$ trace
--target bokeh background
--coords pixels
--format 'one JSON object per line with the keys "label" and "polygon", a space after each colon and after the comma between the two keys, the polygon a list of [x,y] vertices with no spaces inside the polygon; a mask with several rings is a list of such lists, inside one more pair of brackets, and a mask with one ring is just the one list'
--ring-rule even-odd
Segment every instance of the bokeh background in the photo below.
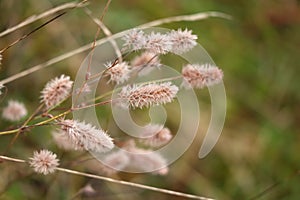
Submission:
{"label": "bokeh background", "polygon": [[[300,141],[299,132],[300,108],[298,104],[300,99],[299,89],[300,59],[300,2],[296,0],[243,0],[239,1],[229,0],[125,0],[112,0],[103,21],[113,34],[159,18],[208,11],[220,11],[233,16],[232,20],[212,18],[194,22],[179,22],[163,25],[167,28],[188,28],[198,35],[198,41],[209,53],[219,67],[223,69],[227,98],[227,116],[222,135],[212,152],[206,158],[199,160],[197,154],[210,119],[210,107],[209,94],[206,89],[197,92],[201,109],[201,122],[198,136],[189,149],[179,160],[170,166],[170,173],[166,176],[156,176],[149,174],[121,174],[118,178],[164,188],[221,199],[300,199],[299,154]],[[73,199],[183,199],[158,193],[62,174],[43,176],[33,174],[26,165],[3,162],[0,166],[0,199],[70,199],[87,184],[92,184],[97,191],[96,195],[78,195]],[[3,59],[0,71],[0,79],[2,79],[93,41],[97,28],[96,24],[79,8],[72,11],[45,27],[3,53]],[[1,100],[1,108],[10,99],[18,99],[24,101],[29,111],[33,111],[39,103],[40,91],[48,80],[63,73],[67,74],[74,78],[83,59],[89,52],[84,52],[30,75],[7,84],[8,92],[5,98]],[[22,1],[10,0],[0,0],[0,32],[34,14],[40,13],[67,1],[55,0],[26,0]],[[21,136],[13,146],[5,154],[26,159],[34,150],[41,148],[49,148],[56,152],[60,151],[52,143],[50,128],[36,128],[29,133]],[[0,39],[1,49],[47,20],[43,19],[21,29]],[[59,156],[64,156],[63,165],[80,170],[85,170],[84,164],[69,164],[81,156],[81,153],[73,153],[59,152]],[[95,17],[99,17],[103,11],[106,0],[93,0],[88,7]],[[1,155],[5,151],[13,136],[1,136],[0,143]],[[2,131],[12,125],[1,119],[0,126]]]}

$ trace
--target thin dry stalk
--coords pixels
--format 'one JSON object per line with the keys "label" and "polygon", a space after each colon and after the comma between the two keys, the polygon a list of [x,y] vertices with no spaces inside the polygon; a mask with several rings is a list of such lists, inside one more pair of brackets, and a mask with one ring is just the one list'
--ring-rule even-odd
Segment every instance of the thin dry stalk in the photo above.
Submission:
{"label": "thin dry stalk", "polygon": [[145,28],[152,27],[168,23],[184,21],[197,21],[205,19],[212,17],[224,18],[225,19],[231,20],[232,18],[233,17],[229,15],[224,13],[212,11],[208,12],[206,12],[198,13],[190,15],[186,15],[176,16],[160,19],[138,26],[138,28]]}
{"label": "thin dry stalk", "polygon": [[113,36],[112,35],[111,31],[107,28],[103,22],[92,16],[91,11],[87,8],[84,9],[84,10],[87,15],[102,29],[103,33],[107,36],[109,40],[108,40],[111,44],[114,49],[117,56],[119,60],[119,63],[123,62],[122,61],[122,54],[117,44],[113,38],[109,36]]}
{"label": "thin dry stalk", "polygon": [[[56,170],[63,172],[69,173],[70,174],[82,176],[91,178],[101,180],[118,184],[125,185],[132,187],[148,190],[171,195],[176,196],[192,199],[209,200],[213,200],[213,199],[205,197],[189,194],[175,191],[166,189],[158,188],[151,186],[141,184],[130,182],[124,181],[102,176],[81,172],[74,170],[63,168],[57,167]],[[5,160],[16,162],[20,162],[24,163],[26,162],[25,160],[17,159],[5,156],[0,156],[0,159]]]}
{"label": "thin dry stalk", "polygon": [[87,0],[84,0],[80,2],[72,2],[63,4],[37,15],[33,15],[29,17],[22,22],[12,27],[7,29],[4,31],[0,33],[0,37],[2,37],[15,31],[38,20],[42,19],[60,11],[68,9],[70,9],[78,7],[83,7],[87,5]]}
{"label": "thin dry stalk", "polygon": [[28,33],[19,38],[2,49],[0,50],[0,54],[1,54],[18,43],[25,39],[31,35],[45,26],[49,24],[62,16],[68,12],[64,11],[65,12],[61,13],[47,21],[34,29]]}
{"label": "thin dry stalk", "polygon": [[51,117],[51,118],[37,123],[32,125],[28,125],[23,127],[23,126],[20,128],[4,131],[2,131],[1,130],[0,135],[4,135],[17,133],[21,130],[29,128],[41,126],[45,125],[49,125],[49,122],[51,122],[57,119],[65,116],[71,112],[73,110],[69,109],[68,110],[55,116]]}
{"label": "thin dry stalk", "polygon": [[85,173],[73,170],[62,168],[57,168],[58,171],[60,171],[76,175],[92,178],[105,181],[129,186],[157,192],[161,193],[170,194],[168,195],[178,196],[191,199],[209,200],[213,200],[213,199],[205,197],[189,194],[184,193],[170,190],[166,189],[158,188],[151,186],[141,184],[130,182],[118,180],[112,178]]}
{"label": "thin dry stalk", "polygon": [[0,158],[1,161],[3,161],[3,160],[15,162],[23,163],[27,162],[25,160],[19,159],[14,158],[1,155]]}
{"label": "thin dry stalk", "polygon": [[[97,31],[95,35],[94,40],[92,44],[91,53],[89,59],[89,64],[87,68],[86,76],[86,80],[87,80],[90,73],[90,71],[91,63],[95,47],[97,46],[97,39],[100,33],[101,28],[99,27],[98,26]],[[101,15],[100,20],[101,21],[103,21],[103,19],[105,15],[107,12],[109,6],[111,2],[111,0],[108,0],[106,3],[105,7]]]}

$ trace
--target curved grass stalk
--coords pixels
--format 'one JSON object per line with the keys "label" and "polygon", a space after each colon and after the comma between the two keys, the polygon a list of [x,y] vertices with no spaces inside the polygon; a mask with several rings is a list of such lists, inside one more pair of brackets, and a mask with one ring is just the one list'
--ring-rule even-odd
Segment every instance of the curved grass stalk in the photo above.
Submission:
{"label": "curved grass stalk", "polygon": [[197,21],[205,19],[212,17],[216,17],[230,20],[233,18],[229,15],[224,13],[214,11],[210,11],[208,12],[204,12],[188,15],[175,16],[166,18],[160,19],[138,26],[138,28],[145,28],[152,27],[168,23],[184,21]]}
{"label": "curved grass stalk", "polygon": [[60,11],[73,8],[86,6],[87,0],[85,0],[78,3],[79,2],[71,2],[60,5],[44,12],[37,15],[33,15],[29,17],[20,23],[12,27],[7,29],[4,31],[0,33],[0,37],[2,37],[11,33],[17,30],[34,22],[49,16]]}
{"label": "curved grass stalk", "polygon": [[[92,16],[92,12],[87,8],[84,9],[84,10],[87,15],[101,28],[104,34],[108,37],[112,36],[112,33],[111,32],[106,26],[103,22]],[[118,60],[119,58],[119,63],[123,62],[122,61],[122,55],[121,51],[118,46],[115,40],[114,39],[110,39],[109,41],[113,47],[117,55]]]}
{"label": "curved grass stalk", "polygon": [[[101,180],[109,182],[128,186],[152,191],[166,194],[181,197],[192,199],[207,200],[213,200],[213,199],[205,197],[189,194],[171,190],[159,188],[152,186],[144,185],[142,184],[125,181],[115,179],[98,175],[86,173],[74,170],[63,168],[57,167],[56,170],[58,171],[67,173],[80,176]],[[5,160],[9,161],[22,163],[26,163],[26,161],[24,160],[0,155],[0,160]]]}
{"label": "curved grass stalk", "polygon": [[112,178],[86,173],[81,172],[73,170],[62,168],[57,168],[58,171],[66,172],[67,173],[82,176],[96,179],[114,183],[128,186],[142,189],[149,190],[161,193],[169,194],[170,195],[182,197],[191,199],[208,200],[213,200],[213,199],[205,197],[189,194],[175,191],[166,189],[158,188],[151,186],[135,183],[126,181],[118,180]]}

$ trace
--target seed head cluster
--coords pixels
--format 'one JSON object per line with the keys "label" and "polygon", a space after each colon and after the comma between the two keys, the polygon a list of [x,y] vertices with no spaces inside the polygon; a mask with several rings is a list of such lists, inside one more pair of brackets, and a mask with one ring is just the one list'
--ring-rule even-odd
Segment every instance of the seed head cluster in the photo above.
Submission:
{"label": "seed head cluster", "polygon": [[151,32],[146,38],[146,44],[144,45],[144,49],[154,54],[164,54],[168,53],[171,49],[172,48],[172,44],[168,36],[164,34]]}
{"label": "seed head cluster", "polygon": [[106,72],[106,74],[110,77],[109,82],[113,82],[117,84],[121,84],[127,81],[130,77],[130,67],[127,62],[121,62],[123,63],[118,63],[115,65],[113,67],[111,63],[109,63],[105,66],[109,69]]}
{"label": "seed head cluster", "polygon": [[188,88],[192,87],[197,88],[203,88],[207,86],[211,86],[217,84],[221,82],[223,78],[223,74],[222,70],[215,66],[208,64],[198,65],[200,64],[189,64],[185,66],[184,66],[182,70],[182,75],[184,79],[184,86]]}
{"label": "seed head cluster", "polygon": [[117,172],[122,170],[129,164],[130,160],[130,159],[127,155],[123,150],[119,150],[115,152],[109,154],[105,157],[104,162],[106,165],[102,167],[102,170],[105,174],[110,175],[117,173]]}
{"label": "seed head cluster", "polygon": [[147,52],[144,52],[140,55],[136,57],[131,61],[131,65],[134,67],[152,66],[158,66],[160,64],[160,60],[156,54],[149,52],[145,51]]}
{"label": "seed head cluster", "polygon": [[38,173],[40,173],[46,175],[50,173],[53,173],[58,165],[59,165],[59,160],[57,159],[57,155],[47,150],[42,150],[40,151],[35,151],[33,157],[31,158],[29,163],[32,168],[33,166],[34,171]]}
{"label": "seed head cluster", "polygon": [[27,115],[27,110],[24,104],[20,102],[13,100],[9,100],[8,103],[8,105],[3,109],[2,116],[5,119],[11,121],[18,121]]}
{"label": "seed head cluster", "polygon": [[124,40],[124,47],[128,49],[137,50],[144,49],[151,53],[158,54],[165,54],[171,52],[171,53],[182,54],[189,51],[197,45],[197,36],[192,34],[192,31],[185,29],[183,32],[180,28],[176,31],[174,30],[168,33],[164,34],[152,32],[150,34],[146,34],[141,30],[133,29],[126,34],[122,39]]}
{"label": "seed head cluster", "polygon": [[92,151],[100,153],[106,152],[110,150],[114,147],[114,145],[112,141],[112,138],[101,129],[94,127],[93,125],[75,120],[63,120],[59,123],[61,124],[61,128],[65,133],[69,139],[70,142],[74,145],[75,149],[80,149],[82,148],[88,151]]}
{"label": "seed head cluster", "polygon": [[197,35],[193,35],[191,30],[187,30],[186,28],[183,32],[181,29],[176,30],[178,31],[173,30],[170,32],[169,37],[170,40],[172,44],[172,49],[171,47],[172,52],[178,54],[182,54],[189,51],[194,47],[197,45],[196,39],[197,41]]}
{"label": "seed head cluster", "polygon": [[166,175],[168,172],[167,162],[165,158],[163,156],[156,152],[151,150],[144,149],[137,147],[135,145],[131,145],[127,147],[124,148],[130,152],[131,153],[126,155],[128,155],[130,160],[129,164],[126,168],[128,169],[145,172],[150,172],[151,170],[153,174]]}
{"label": "seed head cluster", "polygon": [[144,85],[137,85],[127,86],[123,87],[120,93],[119,92],[119,96],[121,99],[121,105],[124,107],[130,107],[134,109],[137,108],[150,107],[148,106],[156,105],[165,104],[173,101],[178,91],[178,87],[174,85],[173,86],[171,82],[167,82],[158,84],[156,83],[152,83]]}
{"label": "seed head cluster", "polygon": [[[173,137],[170,130],[168,128],[164,128],[152,136],[147,138],[140,139],[140,143],[141,142],[146,145],[152,147],[160,147],[168,143],[172,138]],[[144,134],[143,135],[144,137]]]}
{"label": "seed head cluster", "polygon": [[146,42],[145,36],[143,31],[137,29],[133,29],[127,33],[122,39],[125,41],[124,46],[135,51],[138,50],[143,49]]}
{"label": "seed head cluster", "polygon": [[67,151],[76,150],[81,150],[83,149],[82,146],[76,146],[76,144],[72,143],[72,142],[69,138],[67,134],[63,130],[59,129],[58,130],[52,131],[51,134],[54,140],[54,141],[58,147]]}
{"label": "seed head cluster", "polygon": [[142,133],[138,136],[141,138],[149,138],[154,136],[164,128],[165,127],[161,124],[149,124],[143,127],[143,133]]}
{"label": "seed head cluster", "polygon": [[[109,153],[114,147],[113,139],[103,130],[83,121],[57,118],[67,113],[76,110],[71,107],[67,112],[50,119],[60,126],[60,129],[52,133],[53,139],[58,146],[66,150],[85,150],[97,153],[103,153],[108,152],[103,162],[109,166],[103,167],[103,172],[110,175],[119,171],[124,170],[143,172],[150,172],[157,174],[164,175],[168,173],[167,161],[162,155],[152,150],[170,142],[173,136],[170,130],[162,125],[156,124],[148,125],[137,141],[146,148],[137,147],[134,140],[130,140],[126,143],[120,143],[124,149]],[[133,79],[137,75],[143,76],[154,68],[161,66],[159,56],[169,53],[173,53],[181,55],[192,50],[197,44],[198,35],[193,35],[191,30],[185,29],[173,30],[167,33],[151,32],[146,34],[143,30],[133,29],[122,38],[124,42],[122,51],[127,50],[134,51],[145,50],[131,61],[117,63],[112,66],[112,62],[105,65],[107,68],[103,73],[109,77],[109,82],[119,85]],[[172,102],[180,89],[171,82],[161,82],[159,83],[143,83],[128,85],[124,87],[116,89],[118,92],[118,99],[121,106],[126,108],[139,109],[147,108],[154,105],[160,105]],[[220,83],[223,78],[223,71],[216,66],[209,64],[188,64],[182,68],[183,86],[186,87],[202,88]],[[48,110],[42,116],[52,116],[49,109],[56,106],[70,96],[73,83],[69,76],[63,75],[48,81],[41,92],[41,102],[45,105]],[[53,152],[44,149],[39,151],[34,151],[33,157],[29,158],[29,163],[35,172],[46,175],[54,172],[59,165],[59,160]],[[2,117],[7,120],[12,121],[18,121],[27,115],[27,111],[23,103],[14,100],[10,100],[5,108],[3,108]],[[91,92],[90,86],[86,81],[81,89],[74,92],[74,94],[86,93]],[[0,95],[2,94],[1,90],[4,86],[0,82]],[[46,119],[45,123],[38,123],[37,126],[50,122]],[[0,66],[3,57],[0,53]],[[133,72],[137,72],[132,76]],[[90,77],[88,73],[86,77]]]}
{"label": "seed head cluster", "polygon": [[137,71],[139,76],[145,76],[149,74],[150,72],[156,68],[158,68],[161,66],[159,56],[153,53],[145,51],[142,54],[135,57],[134,57],[132,61],[131,60],[132,69]]}
{"label": "seed head cluster", "polygon": [[45,104],[48,109],[58,104],[63,100],[70,94],[73,82],[74,81],[71,81],[69,76],[62,75],[59,77],[57,77],[51,80],[46,84],[44,88],[41,92],[41,102],[45,103]]}
{"label": "seed head cluster", "polygon": [[165,158],[164,158],[158,153],[151,150],[148,150],[137,147],[134,140],[128,140],[123,147],[123,149],[113,153],[108,154],[105,158],[105,162],[104,162],[107,166],[103,167],[102,171],[105,173],[110,175],[122,170],[127,170],[141,172],[152,172],[153,174],[166,175],[168,172],[167,162]]}

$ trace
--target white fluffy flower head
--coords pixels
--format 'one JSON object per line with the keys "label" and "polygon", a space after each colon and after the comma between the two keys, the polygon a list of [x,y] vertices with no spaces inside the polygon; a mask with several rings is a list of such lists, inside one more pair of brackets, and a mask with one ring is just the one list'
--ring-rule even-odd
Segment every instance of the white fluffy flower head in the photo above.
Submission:
{"label": "white fluffy flower head", "polygon": [[148,74],[153,70],[156,68],[158,68],[161,66],[159,57],[155,54],[150,52],[145,51],[140,55],[135,57],[131,62],[131,64],[134,70],[138,70],[139,71],[138,74],[140,76],[144,76]]}
{"label": "white fluffy flower head", "polygon": [[41,102],[45,103],[46,107],[49,108],[50,108],[56,105],[66,98],[69,94],[70,94],[73,82],[74,81],[71,81],[69,76],[62,75],[59,77],[57,77],[51,80],[46,84],[44,88],[41,92]]}
{"label": "white fluffy flower head", "polygon": [[14,100],[10,100],[8,103],[8,105],[3,109],[2,116],[3,118],[8,120],[11,121],[17,121],[21,119],[27,115],[27,110],[24,104],[20,102]]}
{"label": "white fluffy flower head", "polygon": [[180,54],[190,51],[191,49],[197,45],[196,39],[197,41],[197,35],[193,35],[191,30],[187,30],[186,28],[183,32],[181,29],[176,30],[178,31],[172,30],[169,34],[170,41],[172,42],[172,46],[171,50],[173,53]]}
{"label": "white fluffy flower head", "polygon": [[147,52],[144,52],[140,55],[135,57],[131,62],[131,65],[134,67],[152,66],[156,66],[160,65],[160,61],[159,57],[155,54],[145,51]]}
{"label": "white fluffy flower head", "polygon": [[109,151],[110,150],[114,147],[114,145],[112,141],[112,138],[108,135],[101,129],[99,129],[87,123],[74,120],[63,120],[59,123],[61,124],[61,129],[65,132],[71,143],[73,143],[74,147],[81,148],[82,148],[88,151],[92,151],[100,153]]}
{"label": "white fluffy flower head", "polygon": [[56,143],[59,148],[69,151],[74,150],[80,150],[84,149],[80,146],[77,146],[73,143],[72,142],[69,138],[65,131],[58,129],[59,130],[52,131],[51,134],[53,138],[55,143]]}
{"label": "white fluffy flower head", "polygon": [[162,124],[149,124],[143,127],[143,133],[142,133],[138,136],[143,139],[143,138],[147,138],[155,136],[157,133],[161,131],[164,127]]}
{"label": "white fluffy flower head", "polygon": [[39,151],[35,151],[33,157],[31,158],[29,163],[32,168],[33,166],[34,171],[38,173],[42,173],[42,174],[46,175],[50,173],[53,173],[58,165],[59,165],[59,161],[57,158],[56,154],[55,154],[50,151],[46,150],[43,150]]}
{"label": "white fluffy flower head", "polygon": [[217,84],[221,82],[223,78],[223,74],[222,70],[215,66],[208,64],[199,65],[197,64],[187,64],[182,70],[182,75],[184,79],[183,85],[188,88],[191,87],[198,88],[202,88],[206,86],[213,86],[211,85]]}
{"label": "white fluffy flower head", "polygon": [[110,76],[109,82],[115,82],[117,84],[121,84],[127,81],[130,77],[129,75],[130,71],[130,67],[127,62],[121,62],[123,63],[118,63],[115,65],[113,67],[111,63],[109,63],[105,66],[109,69],[106,72],[106,74]]}
{"label": "white fluffy flower head", "polygon": [[130,161],[126,169],[135,170],[139,172],[152,172],[153,174],[166,175],[168,172],[167,161],[163,156],[156,152],[151,150],[142,149],[134,146],[133,146],[128,149],[131,153],[127,155],[129,155]]}
{"label": "white fluffy flower head", "polygon": [[[170,130],[168,128],[164,128],[162,129],[154,135],[150,137],[146,138],[140,139],[140,143],[141,142],[146,145],[152,147],[160,147],[168,143],[172,138],[173,137]],[[145,134],[146,133],[142,133],[143,137]]]}
{"label": "white fluffy flower head", "polygon": [[124,42],[125,42],[123,46],[126,48],[131,49],[135,51],[144,48],[145,42],[146,44],[146,39],[144,35],[144,32],[141,30],[136,29],[132,29],[125,35],[123,37]]}
{"label": "white fluffy flower head", "polygon": [[164,54],[168,53],[171,49],[172,47],[172,43],[170,40],[169,36],[164,34],[151,32],[147,37],[146,43],[144,48],[148,51],[154,54]]}
{"label": "white fluffy flower head", "polygon": [[174,85],[173,86],[171,82],[167,82],[163,83],[159,83],[161,84],[153,83],[152,83],[144,85],[137,85],[127,86],[123,87],[120,93],[119,92],[119,96],[121,99],[121,106],[125,107],[138,108],[148,107],[153,105],[157,105],[164,104],[172,102],[176,95],[178,91],[178,87]]}
{"label": "white fluffy flower head", "polygon": [[106,156],[104,160],[105,165],[107,165],[108,166],[103,166],[102,171],[108,175],[111,175],[116,173],[119,171],[123,170],[129,163],[130,162],[129,157],[123,150],[118,150],[118,151],[111,153]]}

